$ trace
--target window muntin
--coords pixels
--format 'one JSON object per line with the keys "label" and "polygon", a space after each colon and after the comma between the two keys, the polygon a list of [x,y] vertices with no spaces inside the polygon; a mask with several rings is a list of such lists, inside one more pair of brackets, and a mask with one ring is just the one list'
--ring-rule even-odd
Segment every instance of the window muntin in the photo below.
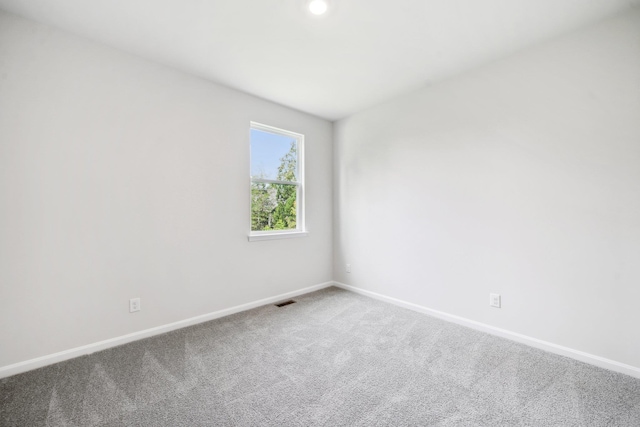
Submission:
{"label": "window muntin", "polygon": [[250,143],[251,147],[251,235],[279,234],[304,231],[303,165],[303,149],[304,135],[252,122]]}

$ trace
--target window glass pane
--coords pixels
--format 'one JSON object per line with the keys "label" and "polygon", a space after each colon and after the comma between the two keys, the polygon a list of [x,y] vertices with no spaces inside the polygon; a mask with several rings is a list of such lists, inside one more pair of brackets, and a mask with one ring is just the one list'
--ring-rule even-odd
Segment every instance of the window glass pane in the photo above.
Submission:
{"label": "window glass pane", "polygon": [[297,142],[295,138],[289,136],[272,133],[256,129],[251,129],[251,177],[285,181],[297,181]]}
{"label": "window glass pane", "polygon": [[298,189],[297,185],[285,184],[272,184],[252,182],[251,197],[251,223],[252,231],[285,230],[297,229],[297,195]]}

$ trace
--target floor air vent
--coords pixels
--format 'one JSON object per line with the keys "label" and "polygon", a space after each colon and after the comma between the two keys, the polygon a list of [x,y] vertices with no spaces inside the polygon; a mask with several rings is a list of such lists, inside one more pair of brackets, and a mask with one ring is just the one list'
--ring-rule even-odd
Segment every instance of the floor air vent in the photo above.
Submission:
{"label": "floor air vent", "polygon": [[287,300],[289,301],[280,302],[282,303],[274,304],[278,307],[284,307],[284,306],[292,304],[296,302],[297,301],[291,300]]}

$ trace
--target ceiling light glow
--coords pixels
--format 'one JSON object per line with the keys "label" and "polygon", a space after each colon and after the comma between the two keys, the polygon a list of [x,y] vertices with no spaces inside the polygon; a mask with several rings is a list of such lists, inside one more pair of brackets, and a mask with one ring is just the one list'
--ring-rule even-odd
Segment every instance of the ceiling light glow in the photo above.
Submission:
{"label": "ceiling light glow", "polygon": [[312,13],[316,15],[320,15],[324,14],[327,10],[328,6],[326,1],[324,0],[312,0],[309,4],[309,9]]}

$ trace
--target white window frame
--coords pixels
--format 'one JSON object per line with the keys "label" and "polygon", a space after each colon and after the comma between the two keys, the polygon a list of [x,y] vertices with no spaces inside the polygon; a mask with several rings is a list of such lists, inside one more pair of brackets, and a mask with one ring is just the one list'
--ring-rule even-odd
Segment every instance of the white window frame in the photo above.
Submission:
{"label": "white window frame", "polygon": [[[254,241],[303,237],[308,235],[305,224],[304,158],[304,135],[275,127],[256,122],[251,121],[249,135],[249,148],[251,148],[251,130],[258,130],[290,137],[296,139],[297,149],[297,182],[283,181],[259,178],[253,178],[251,175],[251,161],[250,159],[249,184],[249,197],[250,201],[249,218],[249,230],[248,241]],[[253,182],[257,182],[271,184],[297,185],[296,208],[296,229],[284,230],[253,231],[251,217],[251,186]]]}

